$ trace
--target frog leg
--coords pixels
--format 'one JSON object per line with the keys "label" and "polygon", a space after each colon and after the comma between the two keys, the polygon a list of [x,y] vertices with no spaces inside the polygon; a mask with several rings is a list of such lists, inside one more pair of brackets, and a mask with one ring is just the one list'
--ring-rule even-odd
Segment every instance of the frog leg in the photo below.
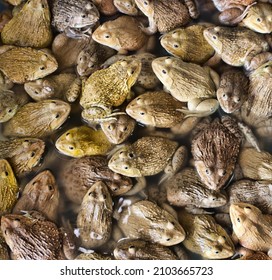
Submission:
{"label": "frog leg", "polygon": [[207,69],[209,72],[209,74],[211,78],[215,85],[216,89],[218,89],[220,84],[220,77],[218,73],[211,68],[206,66],[205,69]]}
{"label": "frog leg", "polygon": [[267,62],[272,60],[272,53],[270,52],[263,52],[256,55],[254,53],[250,53],[248,54],[244,64],[244,68],[248,71],[251,71],[255,70],[263,64]]}
{"label": "frog leg", "polygon": [[140,177],[135,177],[136,181],[137,181],[135,185],[130,190],[124,194],[122,195],[127,196],[128,196],[137,194],[142,191],[142,190],[146,188],[147,182],[146,184],[146,180],[144,176]]}
{"label": "frog leg", "polygon": [[157,25],[154,19],[153,15],[149,17],[148,18],[149,22],[149,26],[148,27],[144,27],[144,26],[141,22],[139,26],[142,31],[146,34],[148,35],[152,35],[156,33],[158,30]]}
{"label": "frog leg", "polygon": [[77,255],[77,249],[75,243],[75,238],[73,232],[72,226],[69,223],[69,228],[63,227],[59,228],[61,236],[62,234],[63,246],[63,254],[66,259],[71,259],[69,260],[75,259],[75,258]]}
{"label": "frog leg", "polygon": [[184,3],[188,9],[189,14],[191,18],[195,19],[198,18],[199,14],[199,11],[195,1],[193,0],[184,0]]}
{"label": "frog leg", "polygon": [[271,259],[272,257],[272,248],[270,248],[267,253],[267,254]]}
{"label": "frog leg", "polygon": [[169,129],[171,130],[171,132],[178,136],[183,137],[189,134],[192,130],[199,122],[202,119],[198,117],[188,117],[184,119],[183,119],[181,123],[179,123],[173,127]]}
{"label": "frog leg", "polygon": [[206,99],[196,98],[189,101],[188,102],[188,108],[181,109],[177,109],[177,111],[183,112],[186,115],[185,118],[194,116],[197,117],[203,117],[208,116],[214,113],[219,107],[219,101],[218,103],[217,99]]}
{"label": "frog leg", "polygon": [[73,102],[79,97],[81,90],[81,83],[82,83],[80,78],[78,77],[77,77],[70,86],[68,90],[65,94],[65,96],[68,102]]}
{"label": "frog leg", "polygon": [[165,173],[161,178],[159,182],[159,184],[167,180],[172,176],[176,174],[178,171],[185,167],[188,159],[188,151],[186,147],[184,146],[180,146],[175,152],[171,160],[167,165],[164,170],[164,174]]}

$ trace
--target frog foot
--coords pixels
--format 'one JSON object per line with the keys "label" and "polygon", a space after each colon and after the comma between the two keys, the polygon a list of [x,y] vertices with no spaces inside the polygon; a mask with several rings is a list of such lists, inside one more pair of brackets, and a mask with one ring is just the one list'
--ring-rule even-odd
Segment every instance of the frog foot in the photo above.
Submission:
{"label": "frog foot", "polygon": [[184,119],[185,118],[192,117],[200,117],[198,118],[205,117],[211,115],[216,112],[219,107],[219,102],[218,104],[213,107],[212,107],[208,110],[194,110],[192,111],[186,108],[182,109],[176,109],[179,111],[184,113],[185,115]]}
{"label": "frog foot", "polygon": [[154,23],[154,25],[151,25],[147,27],[145,27],[141,22],[139,26],[139,27],[144,33],[148,35],[152,35],[156,33],[157,31],[157,27]]}

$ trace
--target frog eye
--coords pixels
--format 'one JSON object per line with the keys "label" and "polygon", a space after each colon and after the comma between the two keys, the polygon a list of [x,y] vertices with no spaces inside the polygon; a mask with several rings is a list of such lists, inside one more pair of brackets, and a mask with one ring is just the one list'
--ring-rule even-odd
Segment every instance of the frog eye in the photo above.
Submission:
{"label": "frog eye", "polygon": [[241,99],[240,98],[240,97],[235,96],[233,99],[235,103],[239,103]]}
{"label": "frog eye", "polygon": [[212,38],[213,40],[217,40],[217,36],[215,35],[213,35]]}
{"label": "frog eye", "polygon": [[134,156],[134,154],[132,153],[130,153],[128,154],[129,158],[133,158]]}
{"label": "frog eye", "polygon": [[89,192],[88,196],[89,195],[90,197],[93,193],[94,192]]}
{"label": "frog eye", "polygon": [[174,48],[178,48],[179,46],[179,45],[175,43],[173,46]]}
{"label": "frog eye", "polygon": [[135,71],[134,69],[130,69],[126,72],[128,72],[128,74],[132,75],[136,72]]}
{"label": "frog eye", "polygon": [[32,152],[30,156],[30,157],[34,157],[35,156],[35,152]]}
{"label": "frog eye", "polygon": [[250,209],[251,211],[251,207],[249,206],[244,207],[247,209]]}
{"label": "frog eye", "polygon": [[257,18],[256,21],[260,23],[262,20],[261,18]]}
{"label": "frog eye", "polygon": [[162,73],[165,74],[167,74],[167,71],[164,69],[162,69]]}
{"label": "frog eye", "polygon": [[56,114],[55,117],[57,119],[61,116],[58,114]]}
{"label": "frog eye", "polygon": [[5,175],[8,176],[10,174],[6,171],[5,170]]}
{"label": "frog eye", "polygon": [[52,191],[54,189],[53,186],[49,185],[48,187],[49,191]]}
{"label": "frog eye", "polygon": [[88,10],[89,10],[93,8],[95,6],[91,3],[89,3],[84,7]]}
{"label": "frog eye", "polygon": [[86,15],[84,14],[81,15],[82,18],[86,18]]}
{"label": "frog eye", "polygon": [[126,165],[124,166],[123,167],[124,170],[128,170],[130,168]]}
{"label": "frog eye", "polygon": [[224,176],[226,174],[226,170],[222,169],[218,169],[218,175],[220,176]]}
{"label": "frog eye", "polygon": [[170,236],[169,238],[166,239],[167,242],[171,240]]}
{"label": "frog eye", "polygon": [[219,254],[219,251],[215,251],[215,254]]}
{"label": "frog eye", "polygon": [[46,67],[42,66],[38,69],[43,70],[45,70],[45,68]]}
{"label": "frog eye", "polygon": [[71,150],[74,150],[74,147],[72,146],[67,147]]}
{"label": "frog eye", "polygon": [[104,38],[109,39],[110,38],[110,34],[106,33],[104,36]]}
{"label": "frog eye", "polygon": [[149,3],[146,1],[144,1],[143,4],[147,6]]}
{"label": "frog eye", "polygon": [[106,199],[107,197],[108,196],[104,194],[103,197],[103,199]]}
{"label": "frog eye", "polygon": [[127,129],[127,126],[123,126],[125,127],[121,127],[121,131],[123,132],[127,131],[128,127]]}
{"label": "frog eye", "polygon": [[130,247],[129,245],[128,251],[130,254],[135,255],[136,251],[135,250],[135,246],[131,245]]}
{"label": "frog eye", "polygon": [[68,132],[67,131],[66,136],[70,135],[70,132]]}
{"label": "frog eye", "polygon": [[145,116],[145,112],[141,112],[143,111],[139,112],[139,114],[143,116],[144,114]]}
{"label": "frog eye", "polygon": [[237,222],[240,223],[240,218],[237,218]]}
{"label": "frog eye", "polygon": [[207,168],[205,171],[205,172],[207,175],[211,175],[211,170]]}
{"label": "frog eye", "polygon": [[223,94],[222,97],[223,100],[227,100],[228,99],[228,95],[227,94]]}

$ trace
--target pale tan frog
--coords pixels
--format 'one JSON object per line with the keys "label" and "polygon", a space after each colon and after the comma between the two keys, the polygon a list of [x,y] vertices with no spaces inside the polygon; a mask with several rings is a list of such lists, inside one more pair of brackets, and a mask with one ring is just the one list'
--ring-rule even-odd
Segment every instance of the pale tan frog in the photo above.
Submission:
{"label": "pale tan frog", "polygon": [[120,12],[127,15],[136,16],[140,14],[140,12],[135,2],[135,0],[113,0],[114,5],[118,10]]}
{"label": "pale tan frog", "polygon": [[52,222],[48,220],[39,212],[32,211],[32,212],[25,215],[9,214],[2,216],[1,221],[1,229],[6,242],[11,250],[11,258],[18,260],[46,260],[69,259],[73,259],[74,257],[76,247],[69,235],[59,228]]}
{"label": "pale tan frog", "polygon": [[177,260],[178,258],[168,247],[158,244],[139,239],[126,239],[128,238],[119,240],[113,252],[115,259],[120,260]]}
{"label": "pale tan frog", "polygon": [[269,52],[269,45],[264,36],[246,28],[242,27],[227,27],[217,26],[215,27],[209,27],[205,29],[203,33],[205,38],[208,42],[214,49],[224,62],[232,66],[238,67],[243,66],[247,71],[251,71],[257,68],[263,62],[267,61],[272,56]]}
{"label": "pale tan frog", "polygon": [[65,122],[69,115],[71,109],[69,104],[63,101],[59,100],[52,100],[48,99],[34,103],[28,103],[19,109],[13,118],[4,124],[3,130],[3,134],[8,137],[43,137],[51,134],[57,129]]}
{"label": "pale tan frog", "polygon": [[73,157],[80,157],[94,155],[105,155],[112,148],[112,144],[108,140],[102,129],[96,130],[87,126],[78,126],[80,127],[75,127],[65,132],[56,140],[55,147],[63,154]]}
{"label": "pale tan frog", "polygon": [[38,211],[45,215],[48,219],[54,222],[57,222],[58,214],[59,198],[60,196],[57,184],[53,174],[49,170],[45,170],[36,175],[32,180],[27,183],[22,192],[12,211],[12,213],[16,214],[20,214],[25,211],[34,210]]}
{"label": "pale tan frog", "polygon": [[199,125],[198,129],[199,131],[193,138],[191,147],[192,153],[195,163],[194,163],[201,180],[205,183],[207,187],[213,190],[219,190],[225,185],[233,173],[240,149],[242,141],[242,134],[235,119],[234,119],[229,116],[224,116],[221,120],[217,119],[213,120],[213,122],[207,124],[203,123]]}
{"label": "pale tan frog", "polygon": [[129,51],[133,51],[138,50],[144,47],[148,40],[148,36],[140,29],[139,24],[140,24],[139,20],[133,17],[129,16],[121,16],[114,20],[110,20],[104,23],[95,30],[92,35],[92,38],[99,43],[110,47],[114,49],[120,53],[125,54]]}
{"label": "pale tan frog", "polygon": [[129,96],[131,87],[134,85],[141,70],[141,63],[137,60],[129,62],[125,61],[118,61],[110,66],[109,68],[95,71],[87,80],[85,83],[80,101],[80,104],[83,108],[82,116],[84,120],[91,123],[94,122],[102,122],[103,120],[107,120],[119,113],[113,113],[113,108],[121,105]]}
{"label": "pale tan frog", "polygon": [[260,209],[250,204],[246,203],[234,203],[230,205],[230,215],[233,227],[234,237],[238,239],[239,243],[244,247],[256,251],[261,251],[267,253],[270,258],[272,254],[272,234],[271,230],[272,224],[272,215],[262,214]]}
{"label": "pale tan frog", "polygon": [[19,191],[19,187],[13,171],[10,165],[7,160],[3,159],[0,159],[0,215],[7,214],[5,213],[10,213],[13,207],[17,200]]}
{"label": "pale tan frog", "polygon": [[184,109],[184,104],[180,102],[173,98],[170,94],[163,91],[155,91],[151,92],[146,92],[142,94],[134,99],[127,105],[126,110],[127,114],[136,120],[136,121],[148,126],[165,128],[172,127],[181,122],[185,115],[182,111],[178,111]]}
{"label": "pale tan frog", "polygon": [[148,18],[149,22],[149,26],[147,28],[141,27],[147,34],[152,34],[158,31],[162,33],[169,31],[177,27],[183,26],[187,24],[191,19],[191,18],[196,19],[199,15],[198,9],[196,4],[194,0],[186,0],[182,1],[176,0],[170,0],[166,1],[160,0],[135,0],[135,2],[138,7]]}
{"label": "pale tan frog", "polygon": [[147,200],[140,200],[129,205],[121,210],[120,216],[118,219],[118,225],[121,229],[125,235],[125,236],[129,238],[142,239],[150,242],[154,242],[164,246],[171,246],[179,243],[183,241],[185,237],[185,233],[183,229],[174,216],[165,210],[160,207],[155,203]]}
{"label": "pale tan frog", "polygon": [[0,141],[0,158],[8,159],[13,169],[16,176],[20,176],[25,175],[33,170],[34,167],[38,165],[40,161],[45,150],[45,143],[43,140],[35,138],[15,138],[10,140]]}
{"label": "pale tan frog", "polygon": [[[55,58],[50,54],[48,50],[37,50],[33,48],[25,47],[17,47],[5,45],[0,47],[0,69],[12,82],[22,84],[25,82],[35,80],[39,78],[42,78],[54,72],[57,68],[58,64]],[[15,65],[14,60],[17,60]]]}
{"label": "pale tan frog", "polygon": [[211,215],[200,214],[196,215],[190,214],[183,210],[178,212],[178,219],[180,223],[184,228],[186,232],[186,236],[183,242],[185,248],[195,253],[201,255],[205,259],[224,259],[229,258],[234,255],[235,251],[234,245],[230,237],[227,233],[214,219]]}
{"label": "pale tan frog", "polygon": [[28,0],[24,5],[20,11],[6,24],[1,33],[2,42],[7,45],[15,45],[23,47],[43,48],[47,47],[51,44],[53,36],[51,29],[51,17],[49,7],[47,0]]}
{"label": "pale tan frog", "polygon": [[206,26],[197,24],[199,25],[193,25],[183,28],[178,28],[174,30],[164,34],[161,38],[160,42],[162,46],[166,51],[174,56],[181,58],[183,61],[201,64],[209,60],[214,54],[214,49],[210,45],[205,39],[203,35],[203,32]]}
{"label": "pale tan frog", "polygon": [[81,242],[81,246],[88,248],[95,248],[100,246],[107,242],[110,237],[112,228],[112,220],[113,204],[111,196],[106,185],[101,181],[97,181],[99,182],[94,183],[84,196],[79,212],[77,216],[77,226],[76,233],[78,230],[78,234]]}
{"label": "pale tan frog", "polygon": [[39,101],[47,99],[51,99],[55,98],[64,100],[70,102],[74,102],[80,94],[81,90],[81,80],[75,74],[69,73],[64,73],[56,75],[51,75],[45,78],[36,80],[36,81],[24,83],[24,87],[25,91],[29,94],[30,97],[36,101]]}
{"label": "pale tan frog", "polygon": [[216,96],[216,90],[219,84],[219,77],[217,73],[208,66],[204,67],[193,63],[187,63],[178,58],[172,57],[159,57],[152,61],[152,68],[156,75],[163,84],[166,91],[170,93],[173,97],[182,102],[188,102],[187,106],[181,111],[187,114],[187,116],[206,116],[212,114],[218,109],[219,103],[215,98]]}

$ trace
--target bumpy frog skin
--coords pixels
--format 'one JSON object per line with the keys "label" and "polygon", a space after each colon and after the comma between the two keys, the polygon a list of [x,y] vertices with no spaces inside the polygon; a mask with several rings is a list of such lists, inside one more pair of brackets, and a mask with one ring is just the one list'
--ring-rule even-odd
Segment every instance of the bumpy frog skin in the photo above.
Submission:
{"label": "bumpy frog skin", "polygon": [[110,237],[111,233],[112,225],[112,206],[113,204],[111,196],[106,185],[102,182],[98,181],[90,188],[84,197],[81,206],[80,210],[77,217],[77,225],[79,232],[79,236],[81,241],[81,245],[86,248],[95,248],[100,246],[107,242]]}
{"label": "bumpy frog skin", "polygon": [[53,174],[49,170],[45,170],[37,175],[25,186],[23,191],[19,199],[15,205],[13,209],[13,213],[19,214],[23,211],[34,210],[38,211],[42,213],[50,220],[56,222],[57,220],[59,200],[59,192],[58,187]]}
{"label": "bumpy frog skin", "polygon": [[105,45],[114,49],[120,53],[126,54],[129,51],[133,51],[141,49],[145,44],[147,42],[148,36],[140,29],[139,24],[139,20],[133,17],[129,16],[121,16],[116,19],[111,21],[107,21],[97,28],[92,35],[92,38],[97,42],[103,45]]}
{"label": "bumpy frog skin", "polygon": [[14,117],[9,121],[5,123],[3,131],[3,135],[10,137],[43,137],[51,134],[63,124],[66,120],[70,112],[71,108],[69,104],[63,101],[59,100],[48,100],[50,99],[34,103],[28,103],[19,109]]}
{"label": "bumpy frog skin", "polygon": [[122,211],[118,220],[118,225],[121,229],[127,238],[143,239],[147,241],[154,242],[160,244],[164,246],[171,246],[179,243],[183,241],[185,237],[185,233],[183,229],[175,218],[168,212],[158,206],[154,203],[150,201],[146,200],[142,200],[132,204]]}
{"label": "bumpy frog skin", "polygon": [[202,128],[195,136],[192,141],[192,152],[195,162],[195,166],[200,177],[207,187],[213,190],[218,190],[223,187],[230,177],[235,168],[235,164],[238,158],[242,136],[238,126],[235,120],[227,116],[222,118],[222,123],[219,119],[215,119],[211,124],[204,124]]}
{"label": "bumpy frog skin", "polygon": [[[54,72],[57,68],[58,64],[55,58],[50,54],[46,51],[42,50],[37,50],[32,48],[26,47],[27,48],[10,46],[5,45],[0,47],[0,69],[9,79],[15,83],[23,84],[25,82],[35,80],[39,78],[42,78]],[[16,59],[17,64],[14,64],[14,59]]]}
{"label": "bumpy frog skin", "polygon": [[203,33],[205,38],[208,42],[215,50],[217,54],[221,57],[224,62],[232,66],[244,66],[245,69],[249,71],[254,70],[258,66],[260,62],[254,63],[254,59],[256,60],[258,54],[267,55],[269,59],[270,53],[266,53],[269,49],[269,44],[262,35],[255,32],[246,28],[240,27],[225,27],[218,26],[205,29]]}
{"label": "bumpy frog skin", "polygon": [[81,127],[76,127],[69,130],[63,133],[57,140],[55,144],[56,148],[62,153],[68,156],[75,157],[80,157],[94,155],[104,155],[112,148],[112,144],[108,140],[106,136],[102,130],[95,130],[89,127],[85,126],[79,126]]}
{"label": "bumpy frog skin", "polygon": [[4,141],[0,141],[0,158],[4,158],[8,159],[17,177],[25,174],[31,172],[35,166],[37,166],[40,161],[43,154],[45,150],[45,142],[39,139],[35,138],[17,138],[13,139]]}
{"label": "bumpy frog skin", "polygon": [[88,122],[100,122],[108,119],[119,113],[112,113],[113,108],[121,105],[126,99],[130,93],[130,88],[134,85],[141,70],[141,63],[136,60],[131,62],[123,61],[118,61],[106,69],[98,70],[91,75],[87,80],[83,88],[80,104],[83,107],[82,118]]}
{"label": "bumpy frog skin", "polygon": [[16,178],[15,177],[12,169],[10,165],[7,160],[3,159],[0,159],[0,215],[11,212],[12,209],[14,205],[17,200],[19,189]]}
{"label": "bumpy frog skin", "polygon": [[187,109],[186,107],[181,111],[187,114],[187,116],[206,116],[212,114],[218,109],[219,103],[215,98],[216,94],[216,89],[219,83],[219,75],[209,67],[202,67],[196,64],[183,62],[181,59],[172,57],[160,57],[152,60],[152,68],[156,75],[163,84],[166,91],[170,92],[173,97],[182,102],[188,102]]}
{"label": "bumpy frog skin", "polygon": [[271,231],[272,223],[272,216],[263,214],[262,213],[259,208],[247,203],[234,203],[230,205],[230,216],[233,228],[234,233],[238,239],[240,244],[244,247],[256,251],[260,251],[267,252],[270,257],[272,256],[272,235]]}
{"label": "bumpy frog skin", "polygon": [[23,7],[5,26],[1,33],[2,42],[7,45],[15,45],[23,47],[28,47],[41,48],[48,47],[52,40],[52,33],[50,24],[51,18],[48,3],[46,0],[29,0]]}
{"label": "bumpy frog skin", "polygon": [[176,255],[168,248],[164,246],[146,241],[138,239],[121,239],[117,243],[113,253],[116,260],[122,260],[174,260],[178,259]]}
{"label": "bumpy frog skin", "polygon": [[91,1],[85,0],[77,0],[73,2],[66,0],[56,0],[54,2],[52,11],[53,13],[53,19],[52,23],[57,29],[60,32],[64,31],[68,36],[74,38],[78,38],[82,37],[86,33],[91,31],[92,27],[94,27],[96,23],[99,19],[99,13],[95,5]]}

